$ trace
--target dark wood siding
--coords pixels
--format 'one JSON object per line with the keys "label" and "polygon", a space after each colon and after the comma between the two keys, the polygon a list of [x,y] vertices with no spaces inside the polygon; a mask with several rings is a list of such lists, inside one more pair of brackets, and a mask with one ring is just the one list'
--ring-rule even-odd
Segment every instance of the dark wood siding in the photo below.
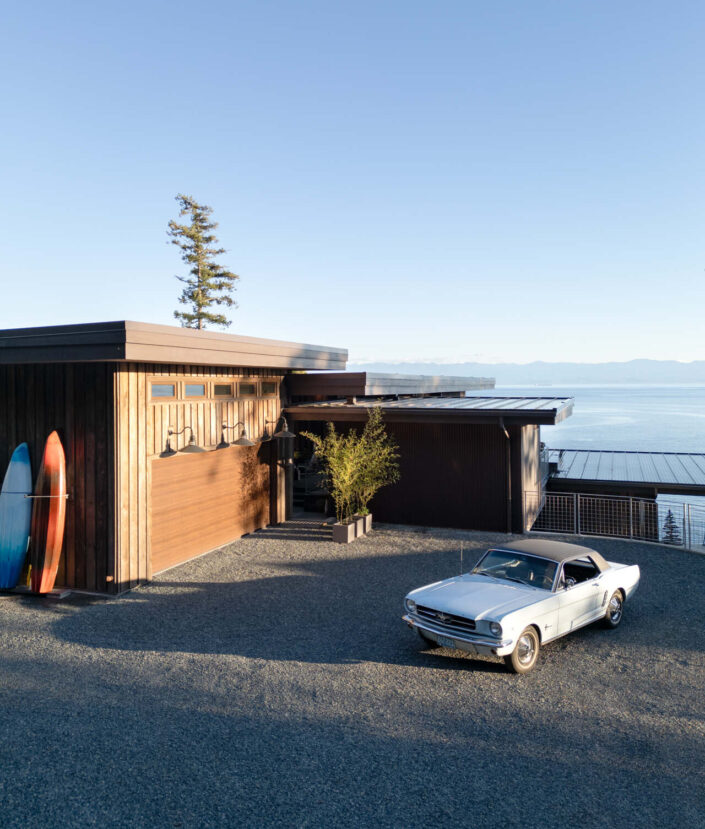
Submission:
{"label": "dark wood siding", "polygon": [[0,366],[0,474],[3,474],[15,446],[25,440],[29,445],[33,476],[37,474],[47,436],[55,428],[59,434],[66,454],[68,501],[64,541],[56,585],[103,592],[111,588],[113,536],[113,449],[112,366],[106,364],[78,363],[74,364],[12,365]]}
{"label": "dark wood siding", "polygon": [[202,454],[190,454],[152,460],[152,525],[151,542],[153,572],[160,571],[224,544],[270,523],[270,469],[275,443],[269,442],[253,447],[232,447]]}
{"label": "dark wood siding", "polygon": [[497,426],[485,425],[419,424],[390,424],[387,429],[399,445],[401,479],[397,484],[381,490],[374,500],[372,510],[377,520],[414,525],[502,531],[506,529],[506,473],[504,435]]}
{"label": "dark wood siding", "polygon": [[[371,508],[376,521],[424,526],[503,531],[507,530],[507,469],[506,438],[499,426],[491,424],[387,423],[387,430],[399,446],[401,479],[397,484],[383,488],[374,499]],[[296,430],[321,433],[327,425],[319,421],[296,421]],[[363,424],[335,423],[337,431],[344,431],[352,427],[360,431]],[[303,437],[296,439],[300,448],[307,452],[310,446]]]}

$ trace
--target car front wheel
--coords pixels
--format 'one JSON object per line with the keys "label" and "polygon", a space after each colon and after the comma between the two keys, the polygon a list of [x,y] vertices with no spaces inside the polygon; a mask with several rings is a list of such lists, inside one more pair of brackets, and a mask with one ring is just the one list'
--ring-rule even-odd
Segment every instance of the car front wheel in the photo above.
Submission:
{"label": "car front wheel", "polygon": [[613,594],[608,603],[606,613],[604,618],[605,624],[608,628],[613,629],[619,625],[623,616],[623,597],[621,591],[618,590]]}
{"label": "car front wheel", "polygon": [[516,673],[523,674],[527,673],[533,669],[535,665],[539,654],[540,646],[539,638],[536,630],[532,627],[528,627],[522,632],[512,653],[504,657],[505,663],[510,670]]}

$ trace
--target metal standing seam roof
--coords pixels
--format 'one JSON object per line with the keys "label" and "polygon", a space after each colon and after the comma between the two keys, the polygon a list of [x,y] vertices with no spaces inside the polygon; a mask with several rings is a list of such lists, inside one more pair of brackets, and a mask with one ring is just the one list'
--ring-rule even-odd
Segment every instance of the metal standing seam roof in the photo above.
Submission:
{"label": "metal standing seam roof", "polygon": [[350,404],[342,400],[303,403],[287,407],[287,411],[293,415],[303,417],[308,414],[319,417],[350,412],[362,412],[372,407],[380,407],[390,414],[415,414],[423,415],[444,414],[475,417],[501,417],[505,415],[514,419],[523,417],[529,419],[538,417],[542,422],[556,423],[571,415],[573,407],[573,398],[523,397],[489,397],[471,396],[469,397],[433,397],[425,398],[413,397],[394,400],[358,400]]}
{"label": "metal standing seam roof", "polygon": [[642,484],[654,486],[700,487],[705,491],[705,453],[647,452],[616,450],[593,450],[549,449],[549,461],[557,464],[556,471],[552,473],[552,479],[578,481],[598,481]]}

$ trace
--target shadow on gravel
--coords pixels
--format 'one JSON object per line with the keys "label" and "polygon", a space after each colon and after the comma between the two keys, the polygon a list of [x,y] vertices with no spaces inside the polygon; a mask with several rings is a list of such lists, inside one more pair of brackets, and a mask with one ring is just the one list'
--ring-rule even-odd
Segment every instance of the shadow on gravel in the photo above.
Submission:
{"label": "shadow on gravel", "polygon": [[[87,612],[57,615],[53,630],[60,639],[88,647],[202,654],[233,654],[251,658],[316,663],[346,663],[375,662],[423,667],[485,671],[503,670],[502,662],[471,657],[449,650],[424,651],[415,634],[401,622],[403,597],[408,590],[458,571],[457,551],[450,543],[435,552],[344,557],[334,553],[327,557],[325,545],[317,546],[321,558],[267,565],[268,569],[293,569],[297,572],[247,581],[204,583],[161,578],[152,585],[115,602],[98,602]],[[627,605],[624,622],[618,631],[608,631],[595,624],[546,647],[569,652],[599,644],[618,643],[621,649],[653,647],[655,630],[659,631],[658,646],[703,651],[704,644],[692,625],[693,611],[703,608],[702,592],[694,587],[705,573],[705,562],[682,556],[673,560],[671,579],[650,580],[650,558],[660,555],[657,548],[634,547],[632,558],[642,566],[642,583],[634,600]],[[703,572],[693,581],[692,566]]]}
{"label": "shadow on gravel", "polygon": [[[378,709],[365,709],[365,718],[358,717],[358,704],[346,698],[350,711],[310,687],[298,686],[295,704],[284,694],[279,708],[266,705],[252,685],[246,694],[226,686],[180,686],[181,674],[148,676],[130,667],[123,673],[106,673],[105,665],[99,659],[76,670],[74,665],[47,666],[42,692],[27,695],[19,705],[0,709],[0,722],[20,734],[4,757],[3,826],[140,827],[396,827],[409,826],[561,829],[567,825],[565,795],[569,790],[572,827],[610,826],[610,805],[616,802],[631,824],[640,827],[698,827],[704,811],[700,800],[701,766],[688,770],[687,758],[701,757],[694,734],[646,735],[611,729],[591,718],[562,717],[553,707],[537,724],[534,699],[519,707],[501,699],[488,709],[467,700],[424,716],[424,708],[411,708],[401,698]],[[19,678],[35,675],[42,661],[28,657],[6,663],[6,675]],[[661,766],[657,785],[649,785],[649,775]],[[509,781],[499,797],[497,781]],[[383,715],[393,711],[394,729]]]}

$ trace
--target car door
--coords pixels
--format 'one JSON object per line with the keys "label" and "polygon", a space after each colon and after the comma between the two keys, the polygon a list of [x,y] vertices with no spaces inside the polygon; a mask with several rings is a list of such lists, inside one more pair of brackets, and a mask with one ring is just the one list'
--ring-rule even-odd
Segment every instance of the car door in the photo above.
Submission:
{"label": "car door", "polygon": [[[600,572],[596,569],[596,576],[567,587],[559,587],[558,595],[560,600],[558,618],[559,636],[583,625],[596,618],[600,614],[605,587]],[[559,578],[563,578],[563,572]]]}

